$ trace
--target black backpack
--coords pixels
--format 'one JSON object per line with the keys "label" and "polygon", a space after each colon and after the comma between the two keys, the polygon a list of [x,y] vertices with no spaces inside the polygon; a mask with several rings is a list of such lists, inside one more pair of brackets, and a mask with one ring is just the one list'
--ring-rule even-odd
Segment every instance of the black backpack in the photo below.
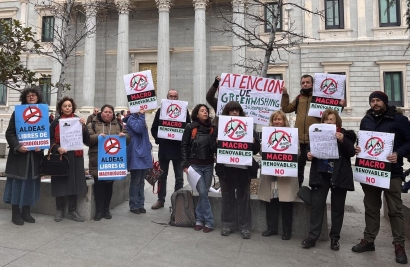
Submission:
{"label": "black backpack", "polygon": [[192,227],[196,224],[195,215],[195,207],[193,198],[192,194],[190,190],[178,190],[172,194],[171,199],[171,205],[170,209],[171,215],[169,225],[173,226],[182,227]]}

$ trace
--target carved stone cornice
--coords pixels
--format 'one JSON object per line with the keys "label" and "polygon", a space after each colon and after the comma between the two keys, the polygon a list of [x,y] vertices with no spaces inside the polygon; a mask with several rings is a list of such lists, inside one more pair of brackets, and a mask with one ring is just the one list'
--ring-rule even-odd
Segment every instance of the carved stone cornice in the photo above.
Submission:
{"label": "carved stone cornice", "polygon": [[209,0],[193,0],[193,5],[195,9],[206,9],[207,5],[207,2],[208,4]]}
{"label": "carved stone cornice", "polygon": [[121,14],[128,14],[129,12],[130,3],[129,0],[115,0],[115,3],[117,7],[117,9],[120,15]]}
{"label": "carved stone cornice", "polygon": [[157,7],[159,11],[169,11],[170,7],[172,4],[172,0],[155,0]]}

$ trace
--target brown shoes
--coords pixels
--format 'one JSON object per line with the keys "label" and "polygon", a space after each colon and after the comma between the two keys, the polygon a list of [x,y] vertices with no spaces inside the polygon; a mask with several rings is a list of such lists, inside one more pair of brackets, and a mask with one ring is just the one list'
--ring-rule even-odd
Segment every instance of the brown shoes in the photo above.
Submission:
{"label": "brown shoes", "polygon": [[203,232],[206,233],[208,233],[212,231],[213,229],[214,228],[210,228],[206,226],[203,228]]}
{"label": "brown shoes", "polygon": [[199,231],[203,229],[203,226],[201,225],[195,225],[194,228],[195,231]]}
{"label": "brown shoes", "polygon": [[158,201],[152,205],[151,209],[155,209],[153,210],[157,209],[162,208],[164,207],[164,203],[160,201]]}

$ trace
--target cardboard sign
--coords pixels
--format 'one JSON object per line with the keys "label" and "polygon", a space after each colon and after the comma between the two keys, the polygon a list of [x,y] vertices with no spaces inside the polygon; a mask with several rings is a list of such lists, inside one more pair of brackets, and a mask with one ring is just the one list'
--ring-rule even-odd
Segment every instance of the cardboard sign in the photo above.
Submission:
{"label": "cardboard sign", "polygon": [[280,127],[262,127],[262,160],[261,173],[267,175],[279,176],[298,177],[298,149],[299,145],[298,136],[298,128]]}
{"label": "cardboard sign", "polygon": [[339,154],[336,135],[336,124],[321,124],[312,124],[309,128],[310,151],[313,156],[320,159],[339,159]]}
{"label": "cardboard sign", "polygon": [[354,169],[353,168],[354,179],[359,182],[383,188],[390,188],[391,171],[391,163],[387,160],[387,156],[391,154],[393,150],[394,138],[395,134],[391,133],[364,131],[359,131],[358,140],[359,140],[358,145],[362,151],[357,156]]}
{"label": "cardboard sign", "polygon": [[233,116],[219,116],[218,129],[218,138],[217,161],[218,163],[222,163],[236,165],[241,165],[252,166],[252,161],[253,155],[252,151],[253,139],[253,118]]}
{"label": "cardboard sign", "polygon": [[133,113],[139,112],[140,108],[147,109],[153,109],[158,107],[157,98],[155,93],[153,79],[152,80],[151,70],[147,70],[145,71],[129,74],[123,76],[124,78],[125,88],[130,109],[130,112]]}
{"label": "cardboard sign", "polygon": [[16,132],[17,138],[20,144],[25,147],[29,150],[35,150],[37,147],[41,149],[48,149],[50,146],[50,131],[49,121],[48,117],[49,109],[48,105],[44,104],[29,104],[25,105],[15,105],[15,118]]}
{"label": "cardboard sign", "polygon": [[340,114],[342,111],[342,105],[340,104],[340,100],[344,99],[345,89],[344,91],[346,75],[340,75],[324,73],[316,73],[314,78],[315,82],[314,84],[312,98],[309,110],[308,115],[321,118],[323,113],[326,109],[330,109],[337,110]]}
{"label": "cardboard sign", "polygon": [[127,166],[126,143],[126,137],[120,137],[117,135],[106,135],[105,138],[102,136],[98,136],[98,180],[120,180],[125,178],[127,174]]}
{"label": "cardboard sign", "polygon": [[265,78],[261,77],[235,74],[226,73],[222,73],[219,88],[218,101],[216,115],[222,114],[223,109],[228,101],[237,101],[242,107],[247,116],[253,117],[255,123],[263,125],[269,125],[269,117],[272,112],[280,109],[282,94],[282,88],[284,81]]}
{"label": "cardboard sign", "polygon": [[83,142],[82,125],[80,122],[80,118],[76,117],[72,117],[74,118],[62,118],[59,120],[60,136],[60,146],[68,151],[78,150],[82,150],[83,148]]}
{"label": "cardboard sign", "polygon": [[186,119],[188,102],[175,100],[163,99],[161,103],[158,132],[158,138],[168,139],[173,140],[177,140],[181,141],[182,137],[186,124]]}

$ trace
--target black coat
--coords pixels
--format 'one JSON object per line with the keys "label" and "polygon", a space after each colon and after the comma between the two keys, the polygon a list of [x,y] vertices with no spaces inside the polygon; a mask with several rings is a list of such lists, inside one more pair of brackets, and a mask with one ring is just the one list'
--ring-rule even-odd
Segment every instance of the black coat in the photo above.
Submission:
{"label": "black coat", "polygon": [[[155,143],[159,145],[159,149],[158,154],[159,159],[176,160],[181,160],[181,153],[176,153],[176,151],[180,151],[181,147],[181,141],[173,140],[168,139],[158,138],[158,134],[159,120],[161,109],[159,108],[156,113],[155,116],[151,129],[151,133],[154,139],[155,139]],[[190,123],[191,122],[190,117],[188,110],[187,109],[186,122],[186,123]]]}
{"label": "black coat", "polygon": [[401,114],[397,113],[395,106],[388,106],[386,112],[382,116],[382,118],[377,122],[371,113],[371,110],[368,110],[367,113],[361,121],[360,126],[360,130],[371,131],[383,132],[388,133],[394,133],[395,135],[394,139],[393,152],[397,152],[398,155],[397,162],[391,164],[391,178],[398,177],[404,179],[405,177],[403,173],[403,157],[410,154],[410,124],[407,118]]}
{"label": "black coat", "polygon": [[[349,191],[354,191],[353,173],[351,165],[351,157],[355,156],[355,150],[356,134],[351,130],[346,130],[342,127],[341,132],[344,136],[343,142],[337,142],[338,146],[339,155],[339,159],[335,159],[333,172],[331,175],[331,183],[333,187],[337,187],[345,189]],[[320,160],[314,157],[311,164],[309,186],[313,188],[322,186],[323,182],[322,172],[318,172],[318,161]],[[310,151],[310,147],[308,146],[307,150]]]}

